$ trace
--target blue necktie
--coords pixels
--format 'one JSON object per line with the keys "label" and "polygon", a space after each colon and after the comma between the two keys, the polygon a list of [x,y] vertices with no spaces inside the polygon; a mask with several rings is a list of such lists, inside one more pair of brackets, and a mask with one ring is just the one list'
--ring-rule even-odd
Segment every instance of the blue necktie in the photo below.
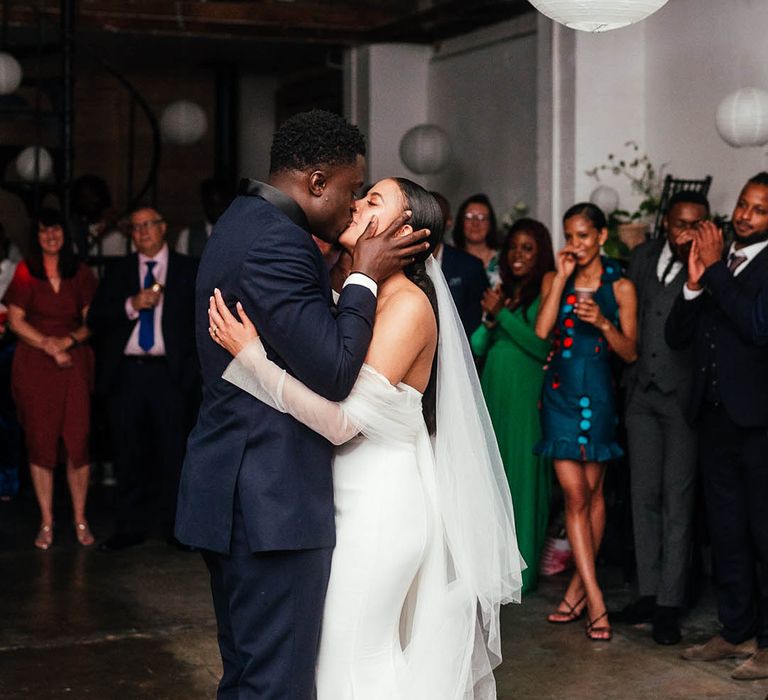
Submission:
{"label": "blue necktie", "polygon": [[[139,314],[139,346],[147,353],[153,346],[155,341],[154,336],[154,318],[155,308],[141,310]],[[149,289],[156,282],[152,271],[154,266],[157,264],[156,261],[147,261],[147,273],[144,278],[143,289]]]}

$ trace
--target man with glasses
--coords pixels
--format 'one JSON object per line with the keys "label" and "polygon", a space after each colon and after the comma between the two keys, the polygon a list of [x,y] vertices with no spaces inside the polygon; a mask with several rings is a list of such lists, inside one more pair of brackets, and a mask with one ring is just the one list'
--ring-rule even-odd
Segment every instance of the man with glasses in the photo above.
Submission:
{"label": "man with glasses", "polygon": [[671,197],[664,220],[666,235],[635,248],[628,274],[638,292],[638,360],[626,371],[627,394],[626,419],[631,473],[631,491],[639,597],[613,619],[633,624],[653,621],[652,637],[658,644],[677,644],[681,638],[678,616],[684,602],[692,536],[697,449],[695,432],[686,422],[685,412],[691,385],[690,349],[672,350],[663,339],[665,322],[686,280],[688,257],[694,234],[709,215],[709,205],[705,196],[695,192],[681,192]]}
{"label": "man with glasses", "polygon": [[88,322],[97,340],[97,390],[108,396],[111,433],[118,488],[117,522],[114,534],[99,546],[103,551],[118,550],[143,542],[153,521],[148,506],[149,464],[160,481],[160,524],[166,537],[172,538],[178,482],[190,420],[189,411],[199,378],[194,339],[194,289],[197,261],[170,250],[166,242],[167,225],[160,213],[152,207],[141,207],[130,215],[130,232],[137,252],[115,261],[108,266],[89,313]]}

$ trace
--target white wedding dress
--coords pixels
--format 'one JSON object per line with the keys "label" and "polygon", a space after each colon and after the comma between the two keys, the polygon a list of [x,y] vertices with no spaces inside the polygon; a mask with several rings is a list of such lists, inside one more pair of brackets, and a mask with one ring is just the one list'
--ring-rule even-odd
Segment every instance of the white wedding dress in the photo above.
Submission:
{"label": "white wedding dress", "polygon": [[422,416],[421,393],[404,383],[394,386],[370,365],[364,365],[349,397],[340,404],[324,400],[269,360],[259,339],[242,350],[225,371],[223,377],[276,409],[290,414],[337,445],[333,467],[337,539],[325,605],[317,670],[317,700],[489,700],[496,697],[492,668],[500,661],[499,606],[519,598],[521,561],[516,544],[509,491],[465,337],[439,266],[427,266],[437,289],[439,314],[437,435],[430,439]]}

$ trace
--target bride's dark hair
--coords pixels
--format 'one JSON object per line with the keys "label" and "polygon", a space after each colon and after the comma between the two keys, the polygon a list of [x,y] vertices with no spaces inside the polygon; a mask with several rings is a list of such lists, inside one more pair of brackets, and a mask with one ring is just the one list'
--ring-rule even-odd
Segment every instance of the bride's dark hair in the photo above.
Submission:
{"label": "bride's dark hair", "polygon": [[[442,211],[436,199],[425,189],[411,180],[399,177],[395,179],[404,197],[406,206],[411,210],[412,214],[409,224],[416,230],[424,228],[429,229],[430,234],[428,238],[429,248],[415,256],[414,262],[404,268],[405,276],[425,293],[434,312],[436,321],[439,320],[435,288],[426,271],[426,261],[429,256],[442,241],[444,229],[444,221]],[[434,434],[436,427],[436,393],[437,353],[435,353],[429,380],[423,395],[422,408],[425,421],[430,434]]]}

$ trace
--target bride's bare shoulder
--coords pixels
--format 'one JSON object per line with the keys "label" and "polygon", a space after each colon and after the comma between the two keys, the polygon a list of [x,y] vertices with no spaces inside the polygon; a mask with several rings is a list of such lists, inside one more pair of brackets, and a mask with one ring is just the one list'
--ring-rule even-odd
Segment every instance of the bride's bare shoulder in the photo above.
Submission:
{"label": "bride's bare shoulder", "polygon": [[406,327],[411,327],[416,330],[425,331],[429,334],[436,331],[437,326],[434,312],[428,298],[424,292],[409,280],[405,280],[391,290],[387,290],[386,295],[380,299],[376,319],[376,325],[383,323],[387,325],[391,323]]}

